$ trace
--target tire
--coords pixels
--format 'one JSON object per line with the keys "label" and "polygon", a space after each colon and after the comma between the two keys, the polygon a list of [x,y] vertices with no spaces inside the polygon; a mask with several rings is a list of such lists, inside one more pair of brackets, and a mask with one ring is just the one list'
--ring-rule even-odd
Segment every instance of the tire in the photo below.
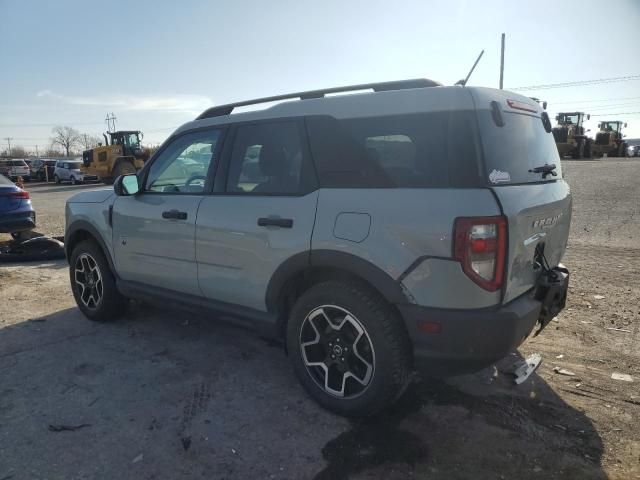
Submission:
{"label": "tire", "polygon": [[61,182],[60,178],[56,175],[54,175],[54,181],[56,184],[60,184]]}
{"label": "tire", "polygon": [[74,176],[71,176],[70,178],[70,182],[72,185],[76,185],[77,184],[76,180]]}
{"label": "tire", "polygon": [[585,144],[584,151],[584,158],[592,158],[592,149],[591,142],[587,140]]}
{"label": "tire", "polygon": [[321,406],[337,414],[354,417],[363,417],[375,414],[394,402],[404,391],[411,377],[411,345],[403,321],[388,303],[377,293],[364,284],[350,281],[328,281],[314,286],[302,294],[292,309],[287,327],[287,347],[295,373],[305,389]]}
{"label": "tire", "polygon": [[579,141],[574,151],[573,150],[572,158],[575,159],[582,159],[584,156],[584,142],[580,141]]}
{"label": "tire", "polygon": [[119,162],[115,167],[113,171],[113,177],[114,179],[121,175],[135,173],[136,171],[135,166],[131,162],[127,161]]}
{"label": "tire", "polygon": [[[113,321],[123,314],[128,303],[126,298],[117,291],[115,278],[100,247],[93,240],[84,240],[74,247],[70,257],[70,279],[72,291],[78,307],[88,319],[96,321]],[[84,273],[86,271],[92,272],[91,277],[87,277]]]}

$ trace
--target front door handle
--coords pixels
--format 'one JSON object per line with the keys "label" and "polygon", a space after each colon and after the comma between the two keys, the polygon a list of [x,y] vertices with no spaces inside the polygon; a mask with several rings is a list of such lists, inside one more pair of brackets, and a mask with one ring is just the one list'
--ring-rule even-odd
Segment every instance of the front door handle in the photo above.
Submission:
{"label": "front door handle", "polygon": [[162,218],[166,219],[170,219],[185,220],[188,218],[187,212],[182,212],[174,209],[172,210],[162,212]]}
{"label": "front door handle", "polygon": [[292,219],[272,217],[261,217],[263,218],[258,218],[257,223],[258,226],[266,227],[267,226],[275,226],[283,228],[292,228],[293,224],[293,220]]}

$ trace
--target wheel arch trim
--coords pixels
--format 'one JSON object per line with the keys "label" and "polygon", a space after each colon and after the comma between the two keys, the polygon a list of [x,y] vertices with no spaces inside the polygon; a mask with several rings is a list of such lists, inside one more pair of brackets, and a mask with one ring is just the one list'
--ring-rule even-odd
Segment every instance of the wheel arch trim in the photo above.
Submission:
{"label": "wheel arch trim", "polygon": [[404,292],[400,283],[395,280],[386,272],[366,259],[349,253],[326,249],[301,252],[290,257],[279,266],[271,277],[266,292],[265,302],[268,312],[277,312],[283,289],[288,281],[307,270],[317,268],[330,268],[344,271],[368,283],[381,293],[388,302],[393,304],[400,303],[411,303]]}
{"label": "wheel arch trim", "polygon": [[117,275],[111,254],[97,228],[87,221],[85,220],[76,220],[66,229],[65,234],[64,248],[68,263],[72,252],[71,248],[76,242],[74,240],[80,232],[85,232],[94,239],[102,250],[106,258],[112,272],[117,278]]}

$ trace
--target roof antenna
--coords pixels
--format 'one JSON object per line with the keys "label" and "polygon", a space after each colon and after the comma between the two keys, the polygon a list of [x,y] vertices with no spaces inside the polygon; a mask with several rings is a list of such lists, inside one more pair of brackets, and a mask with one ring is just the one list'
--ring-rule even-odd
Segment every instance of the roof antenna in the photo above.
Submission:
{"label": "roof antenna", "polygon": [[466,78],[464,79],[459,80],[455,85],[459,85],[466,86],[467,83],[470,77],[474,70],[475,70],[476,66],[484,53],[484,50],[482,50],[479,55],[468,74]]}

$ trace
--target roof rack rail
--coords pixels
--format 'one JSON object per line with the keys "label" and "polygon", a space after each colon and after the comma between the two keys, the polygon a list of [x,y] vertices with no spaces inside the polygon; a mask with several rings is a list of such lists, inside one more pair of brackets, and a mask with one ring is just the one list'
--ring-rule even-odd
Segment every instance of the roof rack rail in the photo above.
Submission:
{"label": "roof rack rail", "polygon": [[302,100],[310,99],[321,98],[328,94],[335,93],[370,89],[376,92],[442,86],[442,84],[432,80],[419,78],[406,80],[363,84],[300,92],[261,98],[212,107],[206,110],[196,118],[197,120],[231,114],[234,108],[251,105],[295,98]]}

